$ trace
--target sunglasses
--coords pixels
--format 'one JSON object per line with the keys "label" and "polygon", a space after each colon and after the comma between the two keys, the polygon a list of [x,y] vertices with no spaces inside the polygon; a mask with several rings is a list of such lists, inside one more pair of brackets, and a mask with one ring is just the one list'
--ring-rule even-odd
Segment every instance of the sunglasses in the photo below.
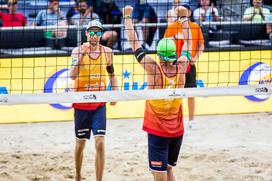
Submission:
{"label": "sunglasses", "polygon": [[12,2],[14,3],[8,3],[8,6],[17,5],[17,2]]}
{"label": "sunglasses", "polygon": [[100,31],[97,32],[91,31],[90,30],[89,35],[93,37],[94,35],[95,37],[95,35],[99,37],[102,36],[102,32]]}
{"label": "sunglasses", "polygon": [[158,54],[159,58],[165,61],[172,61],[177,60],[177,55],[165,56],[161,54]]}

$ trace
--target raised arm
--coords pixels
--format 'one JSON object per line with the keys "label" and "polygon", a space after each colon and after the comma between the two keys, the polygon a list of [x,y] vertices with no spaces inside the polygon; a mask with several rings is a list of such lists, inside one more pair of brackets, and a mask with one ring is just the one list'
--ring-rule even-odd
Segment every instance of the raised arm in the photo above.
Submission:
{"label": "raised arm", "polygon": [[131,17],[131,12],[132,14],[133,8],[130,6],[125,6],[127,7],[123,8],[123,12],[125,27],[125,31],[129,42],[137,60],[143,67],[148,74],[154,74],[158,69],[156,62],[151,57],[147,55],[141,46],[136,33],[134,27]]}
{"label": "raised arm", "polygon": [[[111,48],[105,47],[104,46],[105,50],[105,51],[107,62],[106,70],[107,70],[109,77],[110,84],[112,88],[112,90],[118,90],[118,86],[117,77],[115,76],[113,62],[113,53]],[[116,105],[116,102],[110,102],[110,105]]]}
{"label": "raised arm", "polygon": [[176,13],[178,16],[178,22],[179,20],[182,24],[182,28],[184,39],[184,44],[182,48],[181,57],[179,57],[178,62],[179,64],[180,62],[182,66],[182,70],[185,72],[187,68],[188,63],[191,59],[192,45],[192,36],[191,31],[189,25],[188,11],[185,7],[181,6],[178,6],[176,9]]}
{"label": "raised arm", "polygon": [[87,53],[88,48],[86,44],[84,44],[79,47],[74,48],[71,54],[71,60],[70,77],[73,80],[75,80],[78,76],[80,68],[80,62],[82,61],[83,57],[83,55]]}
{"label": "raised arm", "polygon": [[107,60],[107,65],[106,67],[109,77],[110,84],[112,88],[112,90],[118,90],[118,88],[117,77],[115,75],[113,61],[113,53],[111,48],[105,47],[105,52]]}

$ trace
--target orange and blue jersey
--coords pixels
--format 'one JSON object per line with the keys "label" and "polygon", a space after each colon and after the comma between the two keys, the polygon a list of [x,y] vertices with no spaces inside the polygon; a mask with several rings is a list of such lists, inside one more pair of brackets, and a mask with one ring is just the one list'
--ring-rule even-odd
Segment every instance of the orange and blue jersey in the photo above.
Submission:
{"label": "orange and blue jersey", "polygon": [[[90,91],[105,91],[106,89],[106,75],[107,75],[106,71],[107,61],[104,48],[103,46],[100,46],[100,54],[97,59],[93,59],[88,55],[84,55],[83,57],[83,61],[80,63],[79,68],[79,74],[75,80],[74,89],[75,92]],[[94,110],[101,106],[105,105],[104,101],[99,103],[75,103],[73,104],[73,108],[84,110]]]}
{"label": "orange and blue jersey", "polygon": [[[184,131],[183,121],[182,98],[176,98],[174,99],[149,100],[146,101],[145,113],[144,117],[143,130],[151,134],[163,137],[177,137],[183,135]],[[168,89],[179,88],[182,83],[180,80],[179,68],[176,75],[171,77],[167,77],[164,73],[161,67],[159,65],[161,73],[163,84],[163,89]]]}

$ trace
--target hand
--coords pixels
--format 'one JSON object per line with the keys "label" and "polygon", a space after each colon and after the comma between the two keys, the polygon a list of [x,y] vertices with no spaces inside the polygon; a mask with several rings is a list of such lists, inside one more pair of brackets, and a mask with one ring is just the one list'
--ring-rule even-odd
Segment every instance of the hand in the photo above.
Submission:
{"label": "hand", "polygon": [[179,63],[187,63],[188,65],[189,59],[188,61],[187,57],[184,56],[180,56],[177,61]]}
{"label": "hand", "polygon": [[175,10],[175,12],[178,18],[179,17],[188,17],[189,16],[189,12],[188,12],[187,8],[186,8],[182,6],[178,6]]}
{"label": "hand", "polygon": [[128,5],[124,7],[123,10],[123,16],[130,16],[133,10],[133,7],[129,5]]}
{"label": "hand", "polygon": [[112,106],[114,106],[118,103],[116,102],[110,102],[111,107]]}
{"label": "hand", "polygon": [[85,54],[89,53],[90,47],[89,43],[84,43],[80,46],[80,50],[79,51],[81,55],[85,55]]}
{"label": "hand", "polygon": [[188,62],[189,62],[187,58],[184,56],[182,56],[178,58],[177,63],[179,66],[180,64],[180,72],[182,73],[186,73],[187,68],[188,66]]}

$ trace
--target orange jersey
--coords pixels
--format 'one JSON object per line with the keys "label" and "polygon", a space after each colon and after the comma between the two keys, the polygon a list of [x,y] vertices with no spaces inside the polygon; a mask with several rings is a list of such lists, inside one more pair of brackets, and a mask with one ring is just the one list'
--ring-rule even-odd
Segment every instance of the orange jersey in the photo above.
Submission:
{"label": "orange jersey", "polygon": [[[189,21],[189,26],[191,30],[192,40],[192,56],[193,58],[196,54],[198,50],[198,45],[204,43],[204,40],[203,35],[201,29],[199,25],[193,22]],[[178,33],[183,34],[182,27],[182,23],[178,21],[176,21],[167,26],[166,32],[165,30],[164,38],[168,38],[172,37]],[[174,39],[177,49],[177,53],[178,57],[180,57],[184,41],[180,39],[176,39],[175,41]]]}
{"label": "orange jersey", "polygon": [[[143,126],[143,130],[151,134],[164,137],[177,137],[183,135],[184,131],[183,123],[182,98],[176,98],[174,99],[149,100],[146,101],[144,121]],[[172,77],[167,77],[163,72],[160,67],[163,83],[163,89],[171,89],[180,87],[181,83],[180,82],[180,77],[179,68],[176,75]]]}
{"label": "orange jersey", "polygon": [[[106,89],[106,75],[107,75],[106,71],[107,61],[103,46],[100,46],[100,54],[98,58],[96,59],[92,59],[89,55],[85,55],[83,56],[83,60],[80,64],[79,66],[80,70],[79,69],[79,74],[75,81],[74,90],[75,92],[90,91],[105,91]],[[73,106],[74,108],[86,110],[94,110],[101,106],[105,105],[105,103],[74,103]]]}

